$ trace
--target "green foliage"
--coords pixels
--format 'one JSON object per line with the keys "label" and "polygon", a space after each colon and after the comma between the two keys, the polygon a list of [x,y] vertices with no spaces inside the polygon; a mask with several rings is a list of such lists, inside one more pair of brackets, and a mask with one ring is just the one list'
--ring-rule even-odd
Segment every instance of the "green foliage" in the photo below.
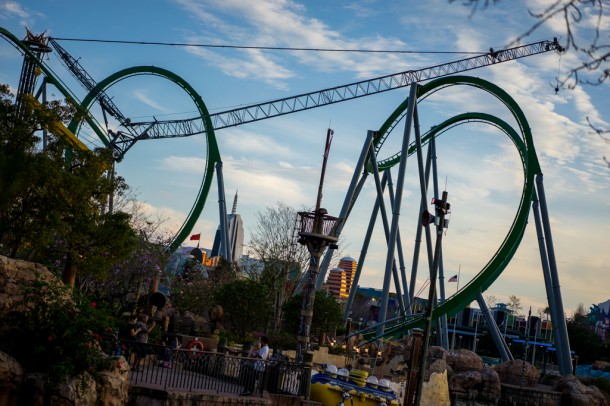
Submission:
{"label": "green foliage", "polygon": [[63,272],[65,281],[73,285],[77,269],[85,276],[104,278],[112,264],[128,256],[135,245],[135,235],[129,224],[129,215],[120,212],[104,213],[103,209],[110,194],[119,193],[126,187],[120,178],[109,177],[106,172],[111,166],[110,151],[103,149],[92,151],[72,150],[71,159],[66,159],[67,141],[58,135],[48,134],[44,151],[39,150],[41,139],[36,135],[43,129],[53,128],[56,122],[69,120],[73,115],[73,109],[59,102],[46,103],[42,108],[32,108],[27,98],[23,98],[20,111],[12,102],[12,97],[6,86],[1,86],[0,94],[0,254],[44,264],[50,269]]}
{"label": "green foliage", "polygon": [[256,281],[248,279],[239,279],[228,283],[219,288],[214,294],[214,298],[216,303],[223,307],[225,313],[225,317],[232,323],[234,330],[238,332],[241,339],[245,338],[248,332],[259,331],[264,331],[269,317],[271,313],[271,302],[269,292],[266,286]]}
{"label": "green foliage", "polygon": [[215,292],[226,284],[235,280],[239,271],[236,266],[222,259],[214,270],[207,272],[200,264],[195,264],[196,260],[192,259],[185,263],[185,267],[182,273],[176,276],[171,282],[171,296],[172,306],[179,311],[188,311],[201,315],[215,304]]}
{"label": "green foliage", "polygon": [[509,295],[507,306],[510,311],[511,311],[513,315],[519,315],[522,309],[521,300],[518,296],[514,295]]}
{"label": "green foliage", "polygon": [[[334,330],[339,326],[343,324],[341,308],[332,295],[321,290],[317,290],[315,296],[311,334],[317,336],[322,332],[326,332]],[[285,332],[296,335],[298,332],[300,320],[300,314],[303,298],[302,294],[294,296],[285,303],[284,310],[284,314],[283,327]]]}
{"label": "green foliage", "polygon": [[594,332],[591,326],[588,325],[586,316],[577,314],[576,313],[574,318],[567,321],[567,328],[570,346],[571,350],[576,352],[579,358],[579,363],[591,363],[602,356],[605,348],[601,337]]}
{"label": "green foliage", "polygon": [[271,334],[268,336],[271,347],[275,349],[286,350],[294,350],[297,346],[297,340],[296,335],[292,334],[284,333],[278,334]]}
{"label": "green foliage", "polygon": [[[150,285],[157,278],[161,281],[163,273],[163,264],[167,263],[169,255],[167,251],[168,241],[164,240],[157,240],[149,241],[149,235],[139,232],[137,246],[125,260],[118,262],[113,265],[105,278],[89,279],[87,284],[81,284],[81,291],[86,288],[88,295],[94,295],[100,299],[113,304],[113,311],[116,317],[126,312],[131,313],[141,313],[146,303],[147,295],[150,290]],[[168,284],[164,279],[161,283]]]}
{"label": "green foliage", "polygon": [[29,288],[24,289],[23,296],[6,319],[1,340],[12,344],[10,354],[19,361],[28,372],[40,372],[48,374],[48,384],[54,385],[65,377],[74,377],[86,372],[94,376],[102,370],[109,370],[119,366],[117,360],[105,354],[113,354],[116,344],[116,323],[103,305],[83,298],[75,299],[71,297],[68,288],[41,282],[36,282]]}

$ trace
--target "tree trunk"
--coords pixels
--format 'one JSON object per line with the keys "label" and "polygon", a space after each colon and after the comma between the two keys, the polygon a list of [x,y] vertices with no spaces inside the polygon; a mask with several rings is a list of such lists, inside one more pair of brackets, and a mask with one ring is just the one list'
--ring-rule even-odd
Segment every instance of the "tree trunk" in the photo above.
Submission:
{"label": "tree trunk", "polygon": [[75,286],[76,274],[76,267],[73,262],[72,255],[69,251],[67,255],[62,277],[62,281],[67,285],[73,288]]}

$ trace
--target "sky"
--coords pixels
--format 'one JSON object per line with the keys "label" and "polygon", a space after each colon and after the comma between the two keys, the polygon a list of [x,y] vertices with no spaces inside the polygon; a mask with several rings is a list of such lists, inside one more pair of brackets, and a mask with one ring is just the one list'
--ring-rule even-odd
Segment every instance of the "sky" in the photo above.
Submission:
{"label": "sky", "polygon": [[[142,65],[166,68],[187,81],[201,96],[211,114],[413,69],[419,69],[468,57],[477,52],[505,48],[537,22],[527,11],[538,12],[550,4],[550,0],[506,0],[475,9],[461,1],[334,0],[328,1],[257,0],[147,0],[88,2],[70,0],[0,1],[0,26],[22,39],[27,31],[52,36],[98,82],[121,69]],[[603,157],[610,156],[610,144],[592,131],[587,122],[609,129],[608,83],[555,90],[557,80],[579,63],[579,55],[571,51],[561,54],[550,52],[463,73],[490,81],[510,94],[523,110],[531,128],[542,169],[565,311],[569,317],[581,302],[587,307],[609,299],[610,171]],[[238,192],[238,212],[244,220],[246,246],[258,212],[282,202],[295,208],[314,207],[319,182],[327,127],[335,131],[324,182],[323,205],[331,215],[338,216],[368,129],[376,131],[408,95],[408,87],[353,100],[215,131],[221,155],[228,210]],[[492,126],[474,123],[457,127],[439,137],[437,144],[440,189],[448,192],[452,218],[442,241],[445,276],[460,274],[460,288],[473,278],[497,251],[515,217],[523,185],[523,174],[517,152],[508,138]],[[189,137],[137,142],[117,167],[150,215],[162,217],[168,230],[177,230],[192,208],[204,174],[207,145],[203,134]],[[189,118],[196,116],[195,105],[180,87],[165,79],[147,75],[125,79],[107,90],[114,103],[133,121]],[[519,296],[526,312],[530,305],[533,313],[546,306],[546,294],[532,213],[522,244],[506,270],[484,294],[507,302],[509,294]],[[486,94],[471,88],[449,88],[438,92],[418,104],[422,133],[454,114],[484,111],[515,125],[503,104]],[[416,160],[408,158],[400,218],[400,232],[407,269],[411,264],[420,197]],[[375,184],[370,176],[342,231],[341,254],[358,259],[375,197]],[[381,288],[387,251],[382,226],[378,221],[365,262],[359,286]],[[211,247],[218,220],[218,189],[215,182],[193,233],[202,233],[201,246]],[[23,57],[6,41],[0,40],[0,81],[16,91]],[[565,44],[566,36],[562,19],[551,20],[525,38],[520,44],[556,38]],[[51,52],[46,62],[80,100],[86,93]],[[399,151],[404,122],[389,137],[379,154],[384,158]],[[411,51],[407,52],[324,52],[255,49],[251,47]],[[585,43],[590,40],[595,19],[587,14],[574,33]],[[119,41],[244,46],[251,48],[200,47],[124,44]],[[610,15],[607,9],[601,19],[602,38],[609,39]],[[425,257],[422,253],[417,289],[418,293],[426,281]],[[95,146],[91,133],[84,129],[79,137]],[[455,293],[458,283],[447,283],[447,294]],[[52,88],[49,98],[62,96]]]}

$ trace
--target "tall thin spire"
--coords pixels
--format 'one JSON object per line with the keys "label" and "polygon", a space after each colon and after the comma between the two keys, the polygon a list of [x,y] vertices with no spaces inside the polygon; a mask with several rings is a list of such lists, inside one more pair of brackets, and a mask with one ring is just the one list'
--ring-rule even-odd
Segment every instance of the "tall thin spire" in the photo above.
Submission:
{"label": "tall thin spire", "polygon": [[232,210],[232,214],[236,214],[237,203],[238,195],[238,190],[236,190],[236,193],[234,199]]}

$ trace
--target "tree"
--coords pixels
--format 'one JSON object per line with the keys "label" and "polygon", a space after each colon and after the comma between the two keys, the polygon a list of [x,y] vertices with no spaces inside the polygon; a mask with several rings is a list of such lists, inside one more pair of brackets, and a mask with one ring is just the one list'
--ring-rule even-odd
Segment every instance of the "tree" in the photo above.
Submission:
{"label": "tree", "polygon": [[146,303],[147,294],[169,286],[164,267],[168,262],[170,253],[167,249],[174,236],[161,227],[167,220],[157,213],[154,217],[148,215],[129,188],[125,188],[114,196],[114,211],[129,213],[130,219],[130,225],[136,234],[137,242],[134,249],[125,260],[113,264],[107,276],[102,279],[91,276],[80,275],[79,280],[79,288],[81,292],[96,296],[101,301],[113,304],[112,308],[117,316],[125,312],[136,312],[142,309]]}
{"label": "tree", "polygon": [[12,101],[13,96],[5,85],[0,90],[0,174],[0,253],[8,256],[42,263],[54,270],[62,269],[64,283],[75,286],[77,270],[84,275],[93,275],[99,278],[105,277],[114,263],[127,257],[135,245],[135,234],[129,224],[129,215],[122,212],[106,213],[102,211],[108,195],[125,186],[120,180],[107,177],[105,172],[112,162],[109,150],[82,151],[73,150],[71,159],[67,161],[65,152],[68,147],[66,140],[50,133],[44,151],[39,149],[40,138],[37,134],[44,129],[53,128],[56,122],[68,120],[74,113],[73,109],[59,102],[48,102],[41,108],[32,109],[24,95],[19,109]]}
{"label": "tree", "polygon": [[[249,246],[252,253],[264,263],[264,268],[260,275],[252,273],[250,276],[258,279],[269,287],[273,304],[272,309],[271,328],[272,332],[278,332],[281,326],[283,307],[287,300],[292,297],[297,287],[301,281],[308,266],[310,255],[306,247],[297,243],[295,239],[298,211],[282,202],[277,202],[275,207],[268,207],[264,210],[256,213],[256,224],[252,232]],[[336,259],[340,254],[340,250],[335,250],[332,257]]]}
{"label": "tree", "polygon": [[[315,297],[311,330],[312,334],[317,335],[320,333],[334,330],[343,323],[341,307],[336,301],[333,295],[318,289]],[[303,298],[302,294],[298,294],[289,299],[284,306],[283,321],[283,328],[287,333],[297,335],[299,328],[301,307]]]}
{"label": "tree", "polygon": [[194,260],[188,261],[182,274],[177,275],[171,282],[170,287],[170,296],[173,307],[181,311],[188,311],[198,314],[203,314],[207,311],[214,305],[217,298],[215,293],[227,284],[236,280],[239,271],[234,264],[228,261],[221,259],[218,265],[215,269],[208,272],[199,264],[193,265]]}
{"label": "tree", "polygon": [[312,333],[316,335],[334,330],[343,322],[341,306],[337,302],[333,295],[324,291],[320,290],[316,292],[316,296],[314,304],[314,311],[312,323]]}
{"label": "tree", "polygon": [[238,333],[241,339],[245,339],[248,333],[256,331],[263,331],[267,321],[271,313],[271,306],[270,293],[268,288],[260,282],[249,279],[239,279],[228,283],[221,287],[215,292],[214,297],[216,303],[222,306],[226,316]]}
{"label": "tree", "polygon": [[509,295],[508,300],[507,307],[509,308],[513,315],[518,315],[521,310],[522,310],[521,299],[515,295]]}
{"label": "tree", "polygon": [[[540,10],[527,9],[529,15],[537,21],[527,30],[514,39],[510,45],[518,44],[524,39],[530,36],[545,24],[549,24],[559,18],[563,24],[566,36],[566,50],[573,50],[581,56],[581,63],[571,70],[561,81],[561,85],[567,85],[573,87],[580,83],[589,84],[600,84],[606,81],[610,76],[610,37],[603,35],[605,10],[608,6],[605,0],[556,0],[545,6]],[[468,0],[467,4],[472,5],[473,13],[480,8],[485,8],[502,0]],[[582,78],[583,74],[590,74],[597,75],[592,78],[588,77]],[[450,4],[456,0],[449,0]]]}
{"label": "tree", "polygon": [[[186,311],[201,315],[210,307],[211,294],[213,293],[208,288],[210,284],[207,271],[203,270],[202,267],[191,267],[190,270],[186,269],[180,274],[175,277],[171,282],[170,298],[173,308],[182,312]],[[192,259],[187,261],[187,263],[196,261]]]}
{"label": "tree", "polygon": [[272,309],[271,328],[274,333],[279,330],[282,318],[282,308],[287,299],[292,296],[302,273],[306,266],[309,256],[308,251],[294,240],[297,211],[284,203],[278,201],[275,207],[268,207],[264,210],[256,213],[256,225],[252,231],[249,246],[252,253],[264,263],[264,269],[259,278],[270,290],[272,301]]}
{"label": "tree", "polygon": [[[566,40],[565,51],[574,51],[580,60],[565,76],[557,78],[556,92],[562,87],[573,88],[581,84],[600,85],[610,78],[610,37],[604,31],[608,8],[610,8],[605,0],[556,0],[545,6],[540,10],[527,9],[529,15],[537,21],[527,30],[513,40],[508,46],[516,45],[543,26],[553,24],[558,21],[563,24]],[[467,4],[471,5],[473,13],[480,8],[485,8],[494,3],[499,3],[501,0],[468,0]],[[592,131],[603,139],[606,144],[610,143],[610,138],[604,135],[609,133],[609,129],[601,128],[586,117]],[[610,168],[610,161],[603,155],[604,160]],[[456,0],[449,0],[450,4]]]}
{"label": "tree", "polygon": [[579,358],[579,362],[590,363],[600,358],[604,351],[604,344],[601,338],[588,323],[587,312],[583,304],[579,303],[574,313],[572,318],[568,319],[566,324],[567,328],[570,346],[571,350],[576,352]]}
{"label": "tree", "polygon": [[547,305],[546,307],[537,309],[537,314],[539,318],[543,319],[543,316],[546,316],[547,320],[550,313],[550,309]]}
{"label": "tree", "polygon": [[588,314],[582,302],[580,303],[579,303],[575,311],[574,312],[572,319],[575,323],[582,325],[586,325],[588,320],[587,315]]}
{"label": "tree", "polygon": [[497,303],[497,297],[494,295],[489,295],[485,297],[486,301],[486,304],[489,306],[487,307],[493,308]]}

